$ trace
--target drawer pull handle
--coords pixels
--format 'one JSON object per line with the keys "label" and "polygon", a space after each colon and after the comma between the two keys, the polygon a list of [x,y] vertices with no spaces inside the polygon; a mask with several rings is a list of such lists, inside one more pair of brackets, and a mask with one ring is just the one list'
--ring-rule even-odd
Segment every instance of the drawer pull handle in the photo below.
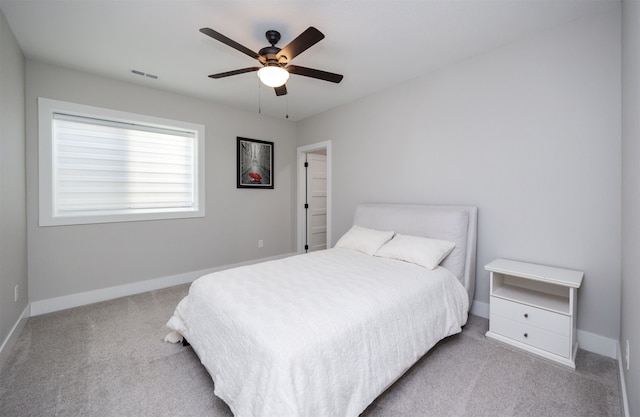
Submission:
{"label": "drawer pull handle", "polygon": [[524,333],[524,337],[527,338],[528,337],[528,333]]}
{"label": "drawer pull handle", "polygon": [[528,318],[528,313],[525,313],[524,316],[524,318]]}

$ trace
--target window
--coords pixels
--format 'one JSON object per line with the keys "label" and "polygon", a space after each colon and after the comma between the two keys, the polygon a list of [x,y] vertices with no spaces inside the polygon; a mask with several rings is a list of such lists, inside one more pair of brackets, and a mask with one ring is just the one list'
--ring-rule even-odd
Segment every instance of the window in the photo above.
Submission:
{"label": "window", "polygon": [[45,226],[198,217],[204,217],[204,126],[54,100],[39,98],[39,169],[40,225]]}

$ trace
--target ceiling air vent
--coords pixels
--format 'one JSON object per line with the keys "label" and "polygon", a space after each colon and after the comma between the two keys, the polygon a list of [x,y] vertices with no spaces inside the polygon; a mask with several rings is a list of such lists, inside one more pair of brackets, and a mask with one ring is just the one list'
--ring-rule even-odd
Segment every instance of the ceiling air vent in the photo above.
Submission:
{"label": "ceiling air vent", "polygon": [[153,75],[155,74],[148,73],[134,69],[130,69],[131,73],[141,76],[153,79],[158,79],[158,75]]}

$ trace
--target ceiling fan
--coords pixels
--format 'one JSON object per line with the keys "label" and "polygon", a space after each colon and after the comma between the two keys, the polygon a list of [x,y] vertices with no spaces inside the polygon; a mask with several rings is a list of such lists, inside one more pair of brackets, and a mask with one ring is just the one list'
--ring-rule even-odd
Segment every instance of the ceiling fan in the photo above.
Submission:
{"label": "ceiling fan", "polygon": [[293,65],[288,65],[291,60],[324,38],[323,34],[315,27],[310,27],[282,49],[276,46],[281,37],[280,32],[273,30],[267,31],[265,35],[271,46],[264,47],[257,53],[210,28],[203,28],[199,31],[259,61],[263,66],[250,67],[209,75],[209,77],[216,79],[256,71],[262,82],[269,87],[273,87],[277,96],[287,95],[286,82],[291,74],[300,75],[331,82],[338,83],[343,79],[343,75],[337,74],[316,69]]}

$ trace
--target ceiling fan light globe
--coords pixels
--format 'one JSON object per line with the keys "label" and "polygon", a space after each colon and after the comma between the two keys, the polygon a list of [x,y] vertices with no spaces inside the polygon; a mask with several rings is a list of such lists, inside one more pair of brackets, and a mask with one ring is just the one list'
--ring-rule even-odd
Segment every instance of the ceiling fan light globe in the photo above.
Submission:
{"label": "ceiling fan light globe", "polygon": [[270,87],[279,87],[285,84],[289,77],[289,73],[283,68],[276,66],[269,66],[261,68],[257,73],[262,83]]}

